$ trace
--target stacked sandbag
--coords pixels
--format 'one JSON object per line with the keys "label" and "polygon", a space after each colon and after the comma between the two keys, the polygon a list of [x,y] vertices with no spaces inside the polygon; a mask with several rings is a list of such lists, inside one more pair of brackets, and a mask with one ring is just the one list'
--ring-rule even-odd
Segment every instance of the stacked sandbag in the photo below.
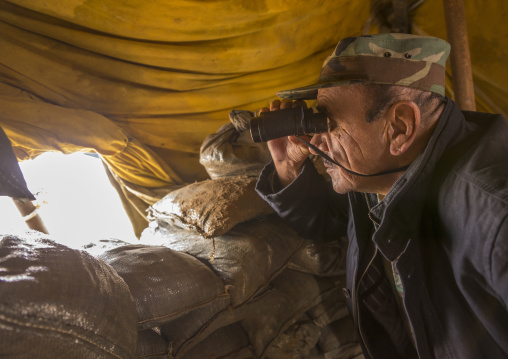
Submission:
{"label": "stacked sandbag", "polygon": [[[103,241],[97,246],[87,246],[89,250],[98,247],[104,247],[105,251],[97,255],[99,259],[110,265],[127,284],[134,299],[137,311],[137,321],[139,358],[169,358],[178,353],[180,346],[190,341],[196,333],[219,313],[227,310],[231,303],[231,297],[222,281],[211,268],[197,258],[186,253],[172,250],[166,247],[137,244],[124,245],[117,241]],[[178,338],[172,338],[170,342],[160,335],[160,327],[169,322],[179,322],[184,323],[178,329]]]}
{"label": "stacked sandbag", "polygon": [[202,237],[198,232],[167,227],[148,228],[144,233],[141,240],[151,243],[157,243],[172,250],[185,252],[207,263],[225,283],[231,296],[232,305],[236,307],[241,305],[266,288],[276,276],[289,266],[291,258],[303,247],[303,241],[295,232],[277,217],[268,219],[257,219],[239,224],[227,234],[209,239]]}
{"label": "stacked sandbag", "polygon": [[[151,221],[151,227],[159,224],[164,227],[168,224],[196,231],[207,238],[212,238],[226,233],[239,223],[273,213],[271,207],[259,197],[255,191],[256,178],[245,176],[234,176],[221,178],[194,183],[170,193],[151,207],[148,217]],[[248,206],[242,205],[246,203],[250,204]]]}
{"label": "stacked sandbag", "polygon": [[[271,159],[265,144],[252,143],[247,123],[254,114],[246,111],[232,111],[230,115],[231,123],[220,128],[217,133],[208,137],[201,147],[201,161],[212,179],[187,186],[169,194],[149,209],[150,226],[142,233],[141,242],[188,254],[206,264],[223,282],[230,297],[230,306],[211,318],[195,309],[156,328],[169,345],[174,358],[333,358],[357,358],[361,353],[342,292],[345,279],[345,253],[347,246],[347,238],[325,243],[305,241],[276,215],[256,193],[254,187],[260,170]],[[345,330],[347,334],[336,330],[337,325]]]}
{"label": "stacked sandbag", "polygon": [[140,245],[127,245],[110,250],[99,256],[103,261],[113,267],[127,284],[135,300],[138,314],[138,328],[143,329],[154,328],[174,319],[178,318],[193,310],[203,311],[205,317],[211,317],[228,306],[230,302],[230,295],[226,292],[224,284],[209,267],[194,257],[182,252],[173,251],[168,248],[163,247]]}
{"label": "stacked sandbag", "polygon": [[170,359],[169,353],[170,351],[169,347],[169,343],[161,337],[160,332],[156,328],[154,329],[140,330],[138,333],[138,355],[139,359],[147,358],[154,359]]}
{"label": "stacked sandbag", "polygon": [[344,285],[346,237],[334,242],[321,243],[306,241],[276,215],[255,191],[255,184],[260,170],[270,158],[265,144],[253,144],[248,131],[248,121],[254,114],[244,111],[234,111],[229,115],[232,123],[222,127],[202,144],[201,162],[211,176],[210,180],[194,183],[171,192],[149,209],[150,226],[143,231],[139,245],[126,245],[120,241],[108,240],[88,246],[87,250],[113,267],[129,286],[137,307],[139,358],[214,359],[290,358],[294,359],[359,358],[360,351],[341,290]]}
{"label": "stacked sandbag", "polygon": [[216,133],[211,135],[206,138],[201,146],[200,153],[200,162],[204,167],[211,178],[214,179],[225,177],[248,176],[257,177],[264,165],[270,161],[271,157],[267,147],[266,143],[255,143],[252,141],[249,129],[249,121],[254,116],[253,112],[241,110],[232,110],[229,115],[230,122],[218,129]]}
{"label": "stacked sandbag", "polygon": [[[217,354],[226,344],[225,340],[209,340],[220,333],[239,332],[230,328],[243,328],[249,341],[245,345],[245,335],[234,337],[224,334],[224,338],[229,338],[227,344],[234,347],[231,358],[241,357],[252,358],[327,358],[339,353],[335,358],[353,358],[361,352],[357,342],[348,338],[355,336],[353,326],[348,326],[348,337],[344,340],[342,333],[334,342],[329,330],[337,323],[350,322],[342,289],[345,285],[345,251],[347,247],[347,239],[343,238],[334,242],[313,242],[304,240],[277,216],[254,210],[258,203],[252,183],[252,179],[243,177],[228,177],[193,184],[170,194],[152,207],[150,215],[152,220],[149,227],[143,233],[140,242],[187,254],[207,264],[224,283],[232,304],[226,310],[220,311],[212,318],[195,311],[165,323],[159,327],[161,335],[170,345],[174,358],[227,358]],[[233,220],[224,221],[227,231],[216,223],[208,223],[228,212],[237,213]],[[199,205],[201,196],[206,192],[217,193],[219,206],[213,206],[213,200]],[[195,204],[192,211],[180,210],[190,202]],[[224,192],[224,187],[238,189]],[[229,195],[222,197],[222,192]]]}
{"label": "stacked sandbag", "polygon": [[0,235],[0,358],[67,358],[137,358],[137,317],[135,305],[127,285],[113,269],[85,252],[71,249],[54,242],[38,232],[28,232],[22,235]]}
{"label": "stacked sandbag", "polygon": [[[335,358],[354,358],[348,354],[359,355],[360,349],[357,342],[343,339],[341,334],[334,342],[329,330],[338,322],[351,322],[341,288],[345,285],[342,250],[339,242],[317,244],[305,241],[277,217],[272,216],[240,223],[224,235],[213,238],[205,238],[196,231],[186,230],[168,224],[164,227],[151,227],[145,230],[142,240],[170,249],[187,253],[207,263],[224,282],[231,297],[231,305],[227,310],[220,312],[210,320],[200,320],[201,314],[195,311],[161,326],[160,331],[163,338],[172,344],[174,357],[192,358],[191,353],[198,351],[203,354],[202,343],[219,330],[227,331],[229,327],[241,325],[248,335],[250,347],[246,349],[244,341],[238,342],[238,350],[252,351],[250,358],[319,358],[332,357],[342,349],[344,354]],[[221,340],[213,342],[220,348],[225,345]],[[355,335],[351,325],[348,338]],[[196,331],[195,323],[201,325],[200,331]],[[354,349],[345,352],[344,345]],[[192,327],[192,333],[187,332],[186,327]],[[206,348],[210,348],[210,341],[207,341]],[[332,253],[339,254],[333,258]],[[322,338],[326,332],[327,338]]]}

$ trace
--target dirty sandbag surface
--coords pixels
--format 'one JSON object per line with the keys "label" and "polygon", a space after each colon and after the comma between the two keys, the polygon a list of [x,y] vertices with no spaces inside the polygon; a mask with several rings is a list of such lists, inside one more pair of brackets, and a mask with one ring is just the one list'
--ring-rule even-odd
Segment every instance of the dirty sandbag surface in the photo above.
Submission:
{"label": "dirty sandbag surface", "polygon": [[225,288],[224,284],[210,268],[189,254],[174,251],[168,248],[157,246],[149,246],[140,244],[118,247],[105,252],[99,256],[103,261],[113,267],[116,271],[126,282],[135,301],[138,314],[138,329],[146,329],[158,326],[183,315],[192,310],[202,308],[211,311],[210,316],[230,305],[230,297]]}
{"label": "dirty sandbag surface", "polygon": [[223,359],[251,359],[255,357],[252,351],[247,333],[239,323],[235,323],[231,325],[221,328],[215,331],[180,358],[185,359],[202,359],[206,358]]}
{"label": "dirty sandbag surface", "polygon": [[53,241],[37,232],[33,231],[22,235],[0,235],[0,357],[5,358],[130,358],[137,358],[137,333],[136,326],[137,318],[135,306],[126,283],[119,277],[113,269],[84,252],[68,248]]}
{"label": "dirty sandbag surface", "polygon": [[[206,342],[209,349],[209,355],[217,352],[221,347],[228,345],[243,346],[243,342],[234,344],[232,337],[229,343],[224,343],[224,339],[210,342],[209,338],[222,328],[241,325],[249,339],[249,350],[253,352],[249,358],[279,358],[308,359],[315,348],[321,333],[320,328],[313,322],[313,318],[305,312],[321,301],[323,296],[336,284],[329,278],[318,279],[313,276],[285,269],[270,285],[264,292],[238,307],[231,307],[219,313],[202,327],[200,331],[180,347],[174,354],[176,359],[185,358],[198,347],[202,350],[204,346],[200,343]],[[190,316],[186,322],[183,317],[161,326],[161,333],[167,341],[175,343],[174,339],[179,337],[178,330],[190,322]]]}
{"label": "dirty sandbag surface", "polygon": [[[340,252],[337,243],[330,243],[324,246],[311,246],[293,231],[276,215],[239,224],[225,235],[214,238],[205,238],[195,231],[182,229],[167,223],[163,226],[160,222],[144,231],[140,241],[162,246],[190,254],[208,265],[224,281],[231,296],[232,306],[219,312],[214,316],[204,316],[196,309],[183,316],[165,323],[161,328],[161,335],[174,346],[173,355],[178,359],[187,355],[216,331],[238,322],[249,335],[254,358],[275,358],[279,355],[289,355],[295,359],[306,359],[343,358],[342,356],[334,357],[334,353],[347,353],[350,347],[356,350],[358,343],[350,343],[347,337],[351,334],[340,332],[334,343],[325,331],[332,323],[346,317],[350,320],[342,291],[345,282],[343,261],[334,258],[324,251]],[[310,318],[310,322],[301,320],[302,315]],[[295,341],[302,345],[291,346]],[[319,336],[316,344],[316,336],[319,329]],[[291,262],[296,269],[290,269]],[[319,259],[326,259],[321,264]],[[307,339],[299,341],[302,337]]]}
{"label": "dirty sandbag surface", "polygon": [[[209,173],[213,179],[189,185],[171,194],[152,206],[149,226],[141,233],[140,244],[163,247],[193,256],[213,271],[224,283],[231,298],[231,305],[222,309],[193,308],[181,316],[172,318],[158,328],[163,339],[170,344],[171,354],[175,359],[202,358],[217,358],[240,359],[246,358],[273,359],[287,358],[304,359],[347,358],[333,355],[340,352],[348,355],[348,350],[358,343],[349,343],[348,333],[340,333],[334,342],[329,334],[331,326],[347,315],[347,308],[341,289],[344,285],[346,238],[324,243],[306,241],[276,215],[257,210],[256,206],[264,206],[254,189],[256,178],[269,157],[258,163],[232,156],[237,138],[229,123],[205,141],[201,150],[210,150],[210,139],[221,145],[214,148],[214,161],[202,163],[212,169]],[[231,327],[236,327],[236,335],[240,332],[247,336],[231,336],[227,334]],[[235,170],[247,168],[254,169],[247,175],[239,175]],[[237,167],[225,164],[224,159],[230,159]],[[323,165],[320,159],[314,159],[316,168]],[[226,347],[234,348],[230,354],[223,354]],[[227,217],[228,212],[236,217]]]}
{"label": "dirty sandbag surface", "polygon": [[294,255],[289,263],[288,267],[291,269],[320,276],[332,276],[345,275],[345,264],[348,241],[347,237],[343,237],[335,241],[322,242],[306,240],[303,248]]}
{"label": "dirty sandbag surface", "polygon": [[111,238],[109,239],[105,239],[95,240],[88,243],[79,248],[83,250],[95,257],[99,257],[101,255],[105,252],[112,249],[123,246],[132,244],[118,239]]}
{"label": "dirty sandbag surface", "polygon": [[170,355],[170,344],[160,336],[160,334],[157,330],[151,329],[146,329],[138,332],[138,355],[139,359],[149,358],[152,359],[173,359]]}
{"label": "dirty sandbag surface", "polygon": [[[270,288],[239,309],[244,317],[242,324],[249,335],[256,357],[265,357],[266,352],[279,336],[287,330],[291,325],[307,311],[321,301],[323,294],[333,289],[335,283],[328,279],[319,278],[306,274],[290,270],[286,270],[271,282]],[[303,352],[299,358],[306,358]]]}
{"label": "dirty sandbag surface", "polygon": [[224,177],[241,176],[246,176],[257,177],[261,170],[271,159],[266,143],[254,143],[251,137],[249,127],[249,121],[254,115],[252,111],[236,110],[232,110],[229,115],[230,123],[219,128],[216,133],[207,137],[202,144],[200,150],[200,162],[205,168],[210,177],[213,179]]}
{"label": "dirty sandbag surface", "polygon": [[169,225],[163,228],[160,222],[157,227],[147,228],[141,236],[141,242],[159,245],[178,251],[186,252],[208,263],[228,287],[233,306],[239,306],[264,288],[281,272],[286,268],[291,258],[303,246],[303,239],[290,227],[278,217],[274,216],[264,219],[254,220],[242,223],[236,226],[226,234],[210,239],[204,238],[197,232],[183,230]]}
{"label": "dirty sandbag surface", "polygon": [[294,359],[301,358],[309,358],[318,341],[321,334],[320,328],[312,322],[311,318],[305,315],[300,318],[273,341],[266,351],[265,358],[267,359],[290,358]]}
{"label": "dirty sandbag surface", "polygon": [[[171,344],[171,353],[175,358],[179,358],[185,353],[206,338],[203,334],[204,329],[215,323],[215,318],[229,311],[230,307],[224,308],[223,302],[217,301],[202,308],[192,309],[182,316],[171,320],[160,327],[161,336]],[[229,324],[224,322],[224,325]]]}
{"label": "dirty sandbag surface", "polygon": [[348,316],[333,322],[322,328],[322,334],[318,343],[318,347],[320,351],[325,353],[325,359],[364,359],[361,347],[358,341],[357,332],[353,322],[351,318]]}
{"label": "dirty sandbag surface", "polygon": [[255,190],[256,178],[243,176],[237,177],[228,177],[194,183],[172,192],[149,208],[149,220],[158,222],[170,224],[197,231],[205,237],[209,238],[225,234],[236,225],[254,218],[274,213],[270,206],[258,196]]}
{"label": "dirty sandbag surface", "polygon": [[323,300],[314,307],[309,310],[308,313],[312,318],[314,323],[320,327],[324,327],[338,320],[349,316],[346,300],[341,285],[345,285],[346,281],[345,275],[340,277],[336,279],[340,281],[334,289],[323,296]]}

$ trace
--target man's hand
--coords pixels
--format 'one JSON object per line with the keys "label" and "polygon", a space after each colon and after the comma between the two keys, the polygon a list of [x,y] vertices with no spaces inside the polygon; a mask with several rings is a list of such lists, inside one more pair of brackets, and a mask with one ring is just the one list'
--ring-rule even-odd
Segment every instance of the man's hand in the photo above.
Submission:
{"label": "man's hand", "polygon": [[[267,142],[273,160],[275,165],[280,184],[284,187],[288,185],[300,174],[303,163],[310,153],[308,147],[295,136],[290,136],[272,140]],[[259,113],[301,106],[308,108],[304,101],[293,101],[285,99],[281,101],[277,100],[272,101],[269,108],[263,108],[259,110]]]}

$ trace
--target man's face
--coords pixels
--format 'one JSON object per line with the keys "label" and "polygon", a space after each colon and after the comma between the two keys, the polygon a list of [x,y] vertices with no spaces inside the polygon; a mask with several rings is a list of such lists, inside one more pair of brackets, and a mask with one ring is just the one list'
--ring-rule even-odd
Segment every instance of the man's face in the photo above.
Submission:
{"label": "man's face", "polygon": [[[366,122],[365,109],[369,106],[362,86],[349,85],[319,90],[317,100],[318,110],[326,112],[328,119],[328,132],[315,135],[311,142],[337,162],[349,169],[362,174],[372,174],[386,170],[388,165],[387,160],[389,156],[389,149],[387,145],[386,131],[387,121],[382,117],[370,123]],[[377,177],[364,177],[353,175],[333,164],[323,160],[333,183],[334,190],[339,193],[346,193],[352,191],[377,192]]]}

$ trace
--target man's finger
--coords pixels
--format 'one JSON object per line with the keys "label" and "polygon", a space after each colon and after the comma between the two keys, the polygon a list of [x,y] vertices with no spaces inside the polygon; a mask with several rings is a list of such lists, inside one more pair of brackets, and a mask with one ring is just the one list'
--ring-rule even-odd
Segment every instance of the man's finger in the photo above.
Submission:
{"label": "man's finger", "polygon": [[277,100],[273,100],[270,104],[270,111],[272,111],[279,110],[280,108],[281,103],[280,100],[276,99]]}
{"label": "man's finger", "polygon": [[301,100],[297,100],[293,102],[292,106],[293,108],[297,107],[301,107],[300,106],[306,109],[307,107],[307,105],[305,101]]}
{"label": "man's finger", "polygon": [[280,106],[281,109],[285,109],[292,108],[292,100],[287,99],[283,99]]}
{"label": "man's finger", "polygon": [[269,112],[270,110],[269,108],[265,107],[264,107],[260,109],[259,110],[257,114],[259,117],[259,113],[260,114],[264,112]]}

